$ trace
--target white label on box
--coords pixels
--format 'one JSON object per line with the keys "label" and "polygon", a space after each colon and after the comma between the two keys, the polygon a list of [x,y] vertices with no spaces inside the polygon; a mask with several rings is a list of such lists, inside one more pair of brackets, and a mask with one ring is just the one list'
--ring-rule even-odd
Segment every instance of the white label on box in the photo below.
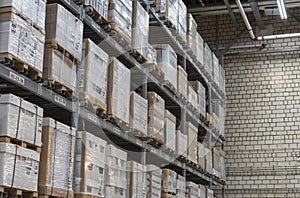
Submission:
{"label": "white label on box", "polygon": [[13,80],[19,83],[20,84],[24,85],[25,81],[26,80],[22,77],[12,72],[10,72],[9,77]]}
{"label": "white label on box", "polygon": [[54,98],[55,102],[56,102],[64,106],[66,106],[66,100],[61,97],[60,97],[57,95],[56,94]]}

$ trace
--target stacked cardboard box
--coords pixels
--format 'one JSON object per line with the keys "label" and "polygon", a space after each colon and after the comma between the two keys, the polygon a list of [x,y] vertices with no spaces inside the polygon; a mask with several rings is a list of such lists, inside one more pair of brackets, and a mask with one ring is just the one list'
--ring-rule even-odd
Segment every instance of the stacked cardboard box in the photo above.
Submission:
{"label": "stacked cardboard box", "polygon": [[164,17],[172,24],[175,29],[177,29],[178,17],[179,5],[178,1],[180,0],[155,0],[156,6],[156,10],[160,15]]}
{"label": "stacked cardboard box", "polygon": [[212,150],[212,160],[213,170],[213,174],[219,178],[221,178],[221,150],[219,148],[215,147],[213,147]]}
{"label": "stacked cardboard box", "polygon": [[112,116],[122,121],[122,122],[129,123],[129,113],[130,107],[129,109],[130,101],[130,70],[123,65],[119,60],[113,57],[110,57],[109,62],[110,63],[108,69],[108,77],[107,100],[107,113]]}
{"label": "stacked cardboard box", "polygon": [[165,109],[165,102],[159,95],[154,92],[148,92],[147,96],[148,102],[148,136],[154,139],[162,144],[164,143],[164,121],[165,117],[164,113]]}
{"label": "stacked cardboard box", "polygon": [[181,131],[177,130],[176,133],[176,155],[185,157],[186,159],[187,155],[187,135],[183,134]]}
{"label": "stacked cardboard box", "polygon": [[206,187],[200,184],[199,183],[198,194],[198,198],[206,198]]}
{"label": "stacked cardboard box", "polygon": [[160,198],[161,196],[161,186],[162,170],[158,167],[154,165],[147,165],[147,198]]}
{"label": "stacked cardboard box", "polygon": [[164,196],[164,194],[176,194],[177,184],[177,174],[176,172],[169,169],[163,169],[162,171],[163,175],[162,180],[162,196]]}
{"label": "stacked cardboard box", "polygon": [[187,182],[187,198],[198,198],[198,192],[199,194],[198,190],[199,186],[196,184],[192,182]]}
{"label": "stacked cardboard box", "polygon": [[206,94],[205,87],[198,81],[190,81],[189,80],[190,84],[196,92],[198,96],[199,111],[201,116],[205,117],[206,111]]}
{"label": "stacked cardboard box", "polygon": [[187,74],[181,66],[178,66],[177,69],[177,90],[179,94],[180,94],[183,99],[187,99],[188,88],[187,79]]}
{"label": "stacked cardboard box", "polygon": [[152,46],[157,50],[157,59],[158,67],[164,72],[165,76],[165,81],[172,86],[176,91],[177,87],[177,56],[175,52],[172,48],[172,47],[167,44],[157,44]]}
{"label": "stacked cardboard box", "polygon": [[186,43],[187,24],[187,8],[185,4],[182,0],[178,0],[178,17],[177,28],[179,36],[184,43]]}
{"label": "stacked cardboard box", "polygon": [[73,187],[72,183],[73,179],[74,155],[75,147],[75,141],[76,129],[63,124],[54,120],[50,118],[44,118],[43,123],[43,128],[42,139],[43,145],[41,155],[41,160],[39,172],[39,186],[38,190],[40,195],[45,195],[50,196],[72,198],[73,196]]}
{"label": "stacked cardboard box", "polygon": [[194,109],[195,109],[198,113],[200,105],[199,104],[199,97],[195,90],[193,88],[189,82],[188,85],[188,104]]}
{"label": "stacked cardboard box", "polygon": [[164,133],[165,139],[165,143],[166,147],[170,149],[175,152],[176,148],[176,117],[167,110],[165,110],[165,135]]}
{"label": "stacked cardboard box", "polygon": [[115,198],[126,198],[127,181],[126,172],[127,154],[126,152],[119,149],[110,144],[106,146],[106,167],[105,188],[105,194]]}
{"label": "stacked cardboard box", "polygon": [[103,0],[99,1],[99,0],[98,1],[94,0],[83,0],[82,2],[86,9],[89,9],[90,7],[94,10],[93,11],[97,13],[105,19],[109,18],[108,17],[108,10],[109,0]]}
{"label": "stacked cardboard box", "polygon": [[200,34],[198,32],[197,34],[195,42],[196,40],[196,48],[197,46],[196,51],[197,52],[196,55],[197,61],[199,61],[201,65],[204,65],[205,64],[204,59],[204,49],[203,44],[204,46],[204,41]]}
{"label": "stacked cardboard box", "polygon": [[207,188],[206,191],[206,198],[214,198],[213,191],[213,190]]}
{"label": "stacked cardboard box", "polygon": [[131,45],[131,41],[132,21],[132,0],[110,0],[109,3],[108,20],[111,24],[112,25],[112,29],[118,32],[118,34],[122,36],[122,38],[126,41],[128,45]]}
{"label": "stacked cardboard box", "polygon": [[204,46],[204,62],[205,68],[210,75],[212,76],[213,68],[212,52],[207,43],[205,43]]}
{"label": "stacked cardboard box", "polygon": [[78,74],[79,79],[78,79],[80,91],[80,101],[87,102],[95,107],[95,109],[99,109],[106,110],[107,106],[106,107],[107,89],[107,70],[109,62],[109,56],[98,46],[94,42],[89,39],[84,39],[83,46],[83,50],[84,58],[81,64],[79,65]]}
{"label": "stacked cardboard box", "polygon": [[[212,117],[212,124],[219,133],[221,133],[221,125],[222,127],[222,133],[224,133],[224,108],[222,107],[221,100],[217,99],[216,99],[212,101],[212,106],[213,110]],[[222,124],[221,122],[222,120]]]}
{"label": "stacked cardboard box", "polygon": [[157,52],[156,50],[152,45],[148,44],[147,51],[147,57],[146,55],[147,62],[148,64],[152,64],[157,65]]}
{"label": "stacked cardboard box", "polygon": [[4,95],[0,95],[0,110],[1,114],[0,119],[0,136],[13,138],[40,147],[42,144],[41,140],[42,130],[42,125],[43,109],[12,94],[6,94]]}
{"label": "stacked cardboard box", "polygon": [[105,174],[105,161],[106,141],[103,140],[93,135],[88,132],[84,132],[80,131],[81,132],[77,132],[76,143],[74,177],[74,191],[75,197],[80,198],[84,198],[89,195],[96,198],[104,198],[104,190],[105,180],[104,182]]}
{"label": "stacked cardboard box", "polygon": [[198,143],[198,165],[203,169],[207,168],[206,167],[205,158],[206,153],[204,152],[206,152],[205,147],[202,143],[198,142],[197,145]]}
{"label": "stacked cardboard box", "polygon": [[214,82],[218,85],[219,88],[220,86],[220,68],[219,61],[217,57],[214,53],[212,53],[213,69],[213,78]]}
{"label": "stacked cardboard box", "polygon": [[193,125],[192,123],[188,122],[186,123],[187,141],[187,153],[188,159],[196,164],[198,163],[197,159],[198,151],[198,144],[197,146],[198,138],[198,128]]}
{"label": "stacked cardboard box", "polygon": [[131,198],[138,198],[136,197],[142,198],[146,198],[147,178],[146,171],[146,167],[143,165],[133,161],[129,161],[128,163],[127,161],[127,182],[128,196],[126,197]]}
{"label": "stacked cardboard box", "polygon": [[212,159],[212,151],[208,148],[205,147],[205,169],[208,173],[213,174]]}
{"label": "stacked cardboard box", "polygon": [[26,191],[37,192],[38,177],[40,157],[40,153],[36,151],[21,147],[17,145],[10,143],[1,142],[0,145],[0,186],[8,188],[12,188],[19,189]]}
{"label": "stacked cardboard box", "polygon": [[147,127],[148,107],[148,101],[133,91],[130,95],[130,128],[138,131],[142,133],[142,135],[147,136],[147,131],[148,127]]}
{"label": "stacked cardboard box", "polygon": [[185,177],[181,176],[182,175],[177,174],[177,185],[176,194],[176,198],[186,198],[185,193],[186,195],[186,181]]}
{"label": "stacked cardboard box", "polygon": [[190,49],[195,57],[197,54],[197,42],[194,41],[196,41],[198,32],[197,31],[197,23],[190,12],[189,14],[188,12],[187,17],[187,44]]}
{"label": "stacked cardboard box", "polygon": [[147,12],[138,1],[139,0],[133,0],[132,2],[133,6],[132,19],[132,34],[131,47],[136,50],[145,58],[147,57],[148,44],[149,36],[149,16]]}

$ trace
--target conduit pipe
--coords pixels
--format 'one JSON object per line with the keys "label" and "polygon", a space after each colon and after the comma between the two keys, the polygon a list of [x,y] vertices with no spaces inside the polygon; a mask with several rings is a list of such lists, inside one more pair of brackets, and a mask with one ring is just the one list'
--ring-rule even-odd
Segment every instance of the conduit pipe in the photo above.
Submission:
{"label": "conduit pipe", "polygon": [[280,39],[287,38],[300,37],[300,33],[282,34],[277,35],[261,36],[256,36],[250,24],[246,14],[243,8],[242,4],[240,0],[236,0],[236,2],[242,17],[248,31],[251,39],[255,41],[261,41],[265,40]]}

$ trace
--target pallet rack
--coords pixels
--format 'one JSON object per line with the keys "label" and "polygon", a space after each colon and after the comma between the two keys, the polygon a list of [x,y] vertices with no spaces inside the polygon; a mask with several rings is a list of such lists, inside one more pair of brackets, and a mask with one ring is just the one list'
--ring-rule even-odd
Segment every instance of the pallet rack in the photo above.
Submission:
{"label": "pallet rack", "polygon": [[[86,130],[110,142],[117,143],[119,147],[126,148],[129,153],[129,157],[139,161],[143,164],[151,163],[161,167],[169,167],[185,177],[187,181],[191,181],[209,186],[216,185],[222,188],[224,198],[224,190],[225,182],[217,178],[212,176],[203,170],[190,164],[185,161],[180,159],[173,153],[163,147],[158,147],[150,142],[139,137],[135,132],[123,127],[110,122],[104,117],[97,115],[97,112],[80,106],[79,101],[75,99],[70,100],[46,88],[40,83],[35,82],[23,75],[0,63],[0,93],[13,93],[23,98],[44,108],[45,116],[49,116],[61,122],[75,127],[79,130]],[[165,100],[167,109],[176,116],[177,120],[180,120],[181,126],[185,126],[187,118],[198,125],[199,135],[207,138],[201,140],[206,142],[210,149],[212,146],[212,142],[220,142],[222,149],[225,138],[209,125],[203,121],[187,107],[187,103],[181,99],[166,87],[163,82],[147,71],[130,53],[114,36],[109,29],[98,24],[85,12],[83,6],[80,5],[81,1],[65,0],[48,0],[48,3],[59,3],[62,5],[84,22],[84,38],[89,38],[100,45],[111,56],[116,56],[124,65],[132,70],[132,78],[140,82],[141,86],[137,90],[145,99],[148,91],[155,91]],[[207,112],[210,114],[212,109],[211,104],[212,98],[217,98],[224,102],[226,97],[225,93],[214,83],[212,78],[204,69],[204,67],[197,67],[201,64],[191,56],[186,48],[176,37],[172,31],[165,26],[165,22],[156,14],[154,9],[150,5],[147,0],[145,0],[143,4],[150,16],[150,28],[155,27],[160,29],[159,35],[168,44],[173,48],[178,55],[178,61],[184,69],[189,75],[187,80],[198,80],[205,85],[207,93],[207,102],[208,100]],[[154,36],[154,32],[150,32],[150,39]],[[180,128],[185,135],[185,127]]]}

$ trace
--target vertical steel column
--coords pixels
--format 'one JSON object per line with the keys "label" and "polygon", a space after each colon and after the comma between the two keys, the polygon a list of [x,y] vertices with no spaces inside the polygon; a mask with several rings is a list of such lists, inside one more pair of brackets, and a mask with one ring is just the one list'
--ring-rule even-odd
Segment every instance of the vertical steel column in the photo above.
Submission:
{"label": "vertical steel column", "polygon": [[225,189],[223,185],[222,190],[222,198],[225,198]]}

